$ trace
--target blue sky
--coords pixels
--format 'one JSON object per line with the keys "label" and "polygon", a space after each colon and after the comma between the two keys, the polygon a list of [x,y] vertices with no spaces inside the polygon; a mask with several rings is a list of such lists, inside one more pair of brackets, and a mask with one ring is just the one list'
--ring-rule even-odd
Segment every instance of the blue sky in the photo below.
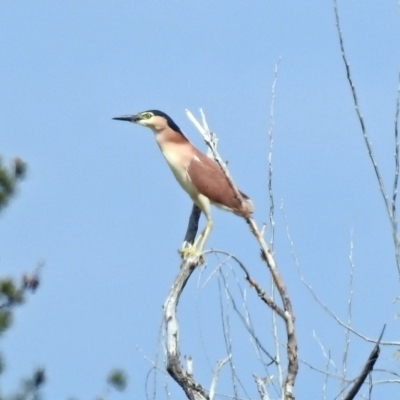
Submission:
{"label": "blue sky", "polygon": [[[17,312],[14,325],[1,342],[8,368],[2,376],[2,389],[9,393],[36,365],[47,367],[46,399],[93,398],[101,392],[109,369],[122,366],[129,373],[130,387],[120,398],[143,398],[145,378],[150,366],[142,354],[154,359],[163,302],[179,266],[178,249],[183,238],[192,203],[175,182],[148,129],[112,120],[114,116],[155,108],[167,112],[195,144],[204,151],[204,144],[185,114],[186,107],[196,114],[202,106],[212,129],[219,135],[219,149],[238,185],[255,202],[257,223],[268,222],[267,168],[269,115],[275,64],[282,57],[276,89],[274,142],[274,190],[276,205],[283,204],[297,256],[308,281],[332,309],[345,319],[348,294],[350,240],[354,240],[354,327],[367,336],[376,337],[387,322],[386,340],[398,339],[398,304],[393,303],[399,288],[390,228],[355,114],[340,54],[331,1],[286,2],[264,1],[67,1],[3,1],[0,6],[0,109],[1,155],[7,160],[18,155],[28,163],[30,169],[17,197],[0,217],[0,274],[17,277],[44,260],[40,290]],[[392,186],[395,101],[400,63],[400,10],[397,2],[339,1],[344,40],[367,127],[386,186]],[[314,330],[340,367],[344,333],[317,305],[300,281],[291,254],[282,213],[277,206],[275,254],[293,302],[297,325],[300,357],[324,370],[326,361],[313,334]],[[202,372],[203,353],[199,338],[199,308],[207,320],[211,366],[226,355],[220,336],[218,284],[216,278],[203,292],[195,288],[219,263],[211,256],[204,272],[189,285],[181,310],[183,354],[193,354]],[[235,253],[265,287],[269,288],[268,274],[259,259],[257,246],[242,219],[215,209],[215,225],[207,246]],[[298,398],[321,398],[324,378],[302,364],[295,390]],[[263,308],[241,279],[241,272],[234,268],[251,302],[265,346],[273,352],[269,311]],[[372,347],[353,338],[348,372],[354,378]],[[249,337],[237,334],[238,364],[248,367],[242,374],[257,372],[242,350]],[[386,350],[384,367],[396,369],[392,348]],[[199,381],[209,388],[210,375],[199,373]],[[185,398],[171,381],[172,398]],[[378,386],[375,393],[390,394],[393,387]],[[328,389],[331,398],[338,393],[334,382]],[[221,381],[221,392],[228,392]]]}

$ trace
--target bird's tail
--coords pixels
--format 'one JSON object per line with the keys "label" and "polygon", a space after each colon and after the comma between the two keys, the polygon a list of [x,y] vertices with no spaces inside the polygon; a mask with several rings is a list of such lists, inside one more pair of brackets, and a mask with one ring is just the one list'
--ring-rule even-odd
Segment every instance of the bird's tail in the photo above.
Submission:
{"label": "bird's tail", "polygon": [[239,191],[243,199],[239,213],[240,215],[246,218],[250,217],[250,216],[254,211],[254,205],[250,198],[245,194],[243,192]]}

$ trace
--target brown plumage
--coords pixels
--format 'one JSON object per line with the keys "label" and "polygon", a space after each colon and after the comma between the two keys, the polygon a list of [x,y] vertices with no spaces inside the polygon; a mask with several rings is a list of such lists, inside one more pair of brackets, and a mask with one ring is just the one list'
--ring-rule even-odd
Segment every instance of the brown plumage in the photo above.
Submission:
{"label": "brown plumage", "polygon": [[219,165],[194,147],[188,140],[180,129],[168,115],[158,110],[150,110],[134,115],[118,117],[114,119],[132,122],[148,127],[154,132],[157,143],[161,151],[178,182],[204,214],[207,219],[207,225],[197,238],[192,246],[181,250],[182,258],[201,252],[213,225],[210,208],[211,204],[245,218],[249,217],[253,210],[253,205],[249,197],[240,191],[243,201],[239,199]]}
{"label": "brown plumage", "polygon": [[[227,209],[242,217],[248,217],[253,211],[253,205],[249,197],[242,192],[240,192],[243,198],[243,205],[239,200],[221,168],[217,163],[195,149],[197,154],[192,159],[187,169],[188,174],[193,184],[200,193],[208,198],[212,204],[220,208]],[[212,177],[212,179],[205,179],[205,177]]]}

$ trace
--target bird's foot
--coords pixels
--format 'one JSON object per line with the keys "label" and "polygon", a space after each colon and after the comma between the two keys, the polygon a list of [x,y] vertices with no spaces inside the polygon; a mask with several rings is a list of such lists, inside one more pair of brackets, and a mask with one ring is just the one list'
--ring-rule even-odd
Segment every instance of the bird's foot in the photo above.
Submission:
{"label": "bird's foot", "polygon": [[198,263],[201,264],[205,261],[202,255],[202,251],[200,250],[196,247],[192,245],[187,245],[189,246],[183,247],[179,250],[180,257],[184,260],[186,260],[192,257],[198,259]]}

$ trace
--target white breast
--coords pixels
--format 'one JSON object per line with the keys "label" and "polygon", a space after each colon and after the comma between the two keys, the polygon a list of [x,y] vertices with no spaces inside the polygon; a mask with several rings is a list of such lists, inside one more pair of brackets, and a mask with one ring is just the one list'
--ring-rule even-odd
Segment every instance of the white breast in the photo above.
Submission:
{"label": "white breast", "polygon": [[172,149],[168,146],[164,146],[161,150],[163,154],[175,177],[183,189],[192,197],[197,192],[191,181],[187,172],[187,166],[185,160],[177,154],[176,149]]}

